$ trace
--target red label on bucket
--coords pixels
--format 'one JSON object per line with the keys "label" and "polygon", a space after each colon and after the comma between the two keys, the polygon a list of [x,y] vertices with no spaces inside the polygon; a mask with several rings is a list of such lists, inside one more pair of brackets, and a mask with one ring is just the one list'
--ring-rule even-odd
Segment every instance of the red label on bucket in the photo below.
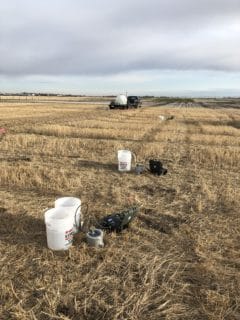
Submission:
{"label": "red label on bucket", "polygon": [[119,165],[120,169],[127,169],[127,167],[128,163],[126,162],[120,162]]}
{"label": "red label on bucket", "polygon": [[73,229],[71,229],[66,231],[65,232],[65,241],[68,241],[70,244],[73,240]]}

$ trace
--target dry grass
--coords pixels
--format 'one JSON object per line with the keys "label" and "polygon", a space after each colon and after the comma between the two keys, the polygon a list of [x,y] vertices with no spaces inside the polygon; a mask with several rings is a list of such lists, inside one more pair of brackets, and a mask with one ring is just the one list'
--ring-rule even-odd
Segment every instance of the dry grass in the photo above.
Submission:
{"label": "dry grass", "polygon": [[[58,97],[59,103],[49,104],[3,102],[0,106],[0,125],[8,128],[8,134],[0,143],[0,232],[0,319],[39,320],[62,319],[113,319],[220,320],[240,319],[240,259],[239,174],[240,164],[240,133],[238,126],[240,119],[240,109],[209,109],[191,106],[187,108],[183,104],[158,108],[148,107],[137,110],[109,111],[104,106],[94,105],[61,104],[62,99]],[[45,208],[52,206],[55,198],[64,195],[76,195],[90,206],[89,217],[100,217],[136,202],[141,206],[140,213],[129,229],[120,234],[105,235],[105,248],[97,250],[90,248],[85,243],[84,234],[80,233],[75,237],[73,247],[67,252],[52,252],[47,248],[43,215]],[[135,152],[141,162],[153,156],[162,159],[169,172],[165,177],[156,177],[146,174],[137,177],[134,173],[119,174],[116,169],[116,151],[121,148],[127,148]],[[175,120],[162,122],[158,119],[160,114],[175,115]]]}

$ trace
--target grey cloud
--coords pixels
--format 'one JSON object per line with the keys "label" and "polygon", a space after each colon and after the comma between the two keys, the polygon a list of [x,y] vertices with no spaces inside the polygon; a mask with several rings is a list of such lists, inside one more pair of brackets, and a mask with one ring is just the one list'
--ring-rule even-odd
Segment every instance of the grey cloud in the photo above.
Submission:
{"label": "grey cloud", "polygon": [[216,0],[196,2],[191,0],[150,0],[146,1],[128,0],[116,1],[104,0],[100,1],[54,0],[50,1],[10,0],[0,5],[0,75],[29,75],[33,74],[54,75],[94,75],[113,74],[135,70],[173,69],[178,70],[202,70],[200,69],[235,71],[240,71],[240,45],[238,40],[240,31],[240,2],[235,0]]}

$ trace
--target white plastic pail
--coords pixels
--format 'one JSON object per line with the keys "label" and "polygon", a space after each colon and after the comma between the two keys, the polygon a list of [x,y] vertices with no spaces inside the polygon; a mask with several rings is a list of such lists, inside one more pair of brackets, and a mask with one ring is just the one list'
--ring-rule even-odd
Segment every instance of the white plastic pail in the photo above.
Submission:
{"label": "white plastic pail", "polygon": [[122,172],[130,171],[131,169],[131,163],[132,155],[131,151],[127,150],[118,150],[118,170]]}
{"label": "white plastic pail", "polygon": [[73,226],[73,232],[76,233],[78,232],[79,227],[81,223],[81,201],[79,198],[73,197],[64,197],[57,199],[55,202],[55,208],[60,208],[62,207],[68,210],[71,215],[72,213],[74,223]]}
{"label": "white plastic pail", "polygon": [[74,221],[73,216],[69,211],[69,210],[61,207],[59,208],[51,208],[45,212],[45,219],[47,238],[47,244],[50,249],[55,250],[66,250],[72,245],[73,237],[73,225]]}

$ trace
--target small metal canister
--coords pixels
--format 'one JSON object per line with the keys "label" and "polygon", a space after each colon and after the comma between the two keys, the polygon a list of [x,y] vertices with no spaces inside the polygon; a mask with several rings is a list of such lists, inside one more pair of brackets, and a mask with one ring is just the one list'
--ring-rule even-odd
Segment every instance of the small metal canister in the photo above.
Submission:
{"label": "small metal canister", "polygon": [[87,233],[87,242],[90,246],[95,247],[102,247],[104,246],[103,239],[103,231],[100,229],[92,229],[88,232]]}
{"label": "small metal canister", "polygon": [[136,164],[135,171],[137,175],[138,175],[142,174],[145,168],[143,164]]}

